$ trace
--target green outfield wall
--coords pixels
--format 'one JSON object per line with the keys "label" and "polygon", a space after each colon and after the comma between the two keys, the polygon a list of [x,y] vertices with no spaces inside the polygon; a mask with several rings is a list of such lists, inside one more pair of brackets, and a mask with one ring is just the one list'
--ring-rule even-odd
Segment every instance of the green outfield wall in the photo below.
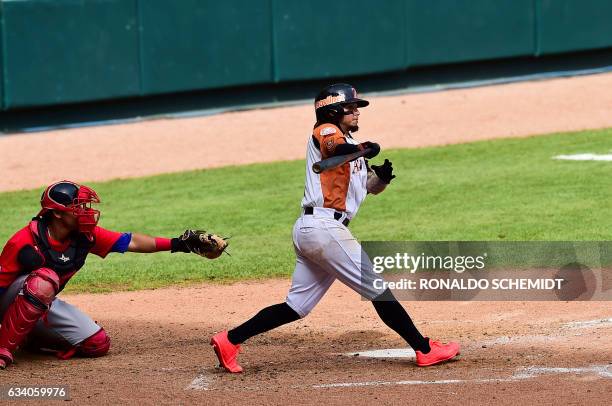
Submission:
{"label": "green outfield wall", "polygon": [[537,45],[536,54],[548,54],[589,49],[607,48],[612,46],[612,1],[608,0],[536,0],[536,11],[538,15]]}
{"label": "green outfield wall", "polygon": [[139,22],[137,18],[137,1],[113,0],[32,0],[28,1],[3,1],[2,13],[4,104],[3,109],[25,106],[58,104],[71,102],[115,98],[140,94],[139,43]]}
{"label": "green outfield wall", "polygon": [[4,5],[2,1],[0,1],[0,114],[3,109],[4,105],[4,81],[8,78],[5,71],[4,56],[4,32],[3,28],[4,24],[4,10],[3,12]]}
{"label": "green outfield wall", "polygon": [[422,66],[515,57],[535,56],[612,47],[612,0],[336,0],[229,0],[224,2],[207,0],[1,0],[0,5],[0,90],[2,110],[142,96],[176,92],[381,73]]}

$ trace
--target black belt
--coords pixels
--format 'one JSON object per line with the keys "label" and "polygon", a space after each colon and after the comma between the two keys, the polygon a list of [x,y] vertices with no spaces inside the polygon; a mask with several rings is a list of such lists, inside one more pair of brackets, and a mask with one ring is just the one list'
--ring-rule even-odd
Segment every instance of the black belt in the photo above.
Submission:
{"label": "black belt", "polygon": [[[305,207],[304,210],[304,214],[307,215],[313,215],[314,211],[313,207]],[[342,219],[343,214],[339,212],[335,211],[337,212],[334,212],[334,219],[339,221],[341,217]],[[344,226],[348,227],[350,221],[347,217],[341,222]]]}

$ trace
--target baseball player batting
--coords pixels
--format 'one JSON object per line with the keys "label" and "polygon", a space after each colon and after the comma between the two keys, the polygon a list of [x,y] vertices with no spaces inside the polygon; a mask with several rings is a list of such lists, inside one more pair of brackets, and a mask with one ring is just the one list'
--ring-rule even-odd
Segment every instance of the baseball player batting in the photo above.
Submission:
{"label": "baseball player batting", "polygon": [[[246,339],[307,316],[325,294],[334,281],[338,280],[372,302],[376,311],[384,323],[400,335],[416,351],[416,365],[429,366],[449,360],[460,353],[459,344],[453,342],[445,344],[422,336],[409,316],[390,290],[379,290],[373,287],[382,285],[373,282],[381,278],[372,271],[372,264],[368,258],[362,259],[362,248],[347,228],[367,194],[380,194],[395,177],[391,162],[386,158],[383,165],[369,168],[367,161],[358,152],[365,151],[365,158],[371,159],[380,152],[379,144],[367,141],[360,144],[352,135],[357,132],[360,113],[359,108],[368,106],[369,102],[358,97],[354,88],[347,84],[334,84],[323,89],[315,99],[316,124],[307,145],[306,182],[301,215],[295,223],[293,230],[293,241],[297,259],[290,289],[285,302],[264,308],[252,318],[234,329],[220,332],[210,339],[220,363],[227,371],[234,373],[242,372],[242,368],[237,362],[240,346]],[[341,156],[356,153],[358,157],[352,161],[325,170],[318,174],[312,171],[313,164],[335,156]]]}
{"label": "baseball player batting", "polygon": [[180,237],[171,239],[132,233],[121,233],[107,230],[97,226],[100,214],[92,205],[101,201],[93,189],[70,181],[61,181],[48,186],[41,196],[41,210],[29,224],[17,232],[6,244],[0,256],[0,361],[0,369],[4,368],[13,362],[13,353],[16,348],[27,343],[29,348],[54,352],[61,359],[68,359],[75,355],[87,357],[101,357],[109,351],[110,339],[105,330],[74,306],[56,297],[69,280],[84,264],[89,252],[104,258],[111,252],[129,252],[151,253],[160,251],[191,252],[213,259],[221,255],[228,244],[221,237],[196,230],[186,230]]}

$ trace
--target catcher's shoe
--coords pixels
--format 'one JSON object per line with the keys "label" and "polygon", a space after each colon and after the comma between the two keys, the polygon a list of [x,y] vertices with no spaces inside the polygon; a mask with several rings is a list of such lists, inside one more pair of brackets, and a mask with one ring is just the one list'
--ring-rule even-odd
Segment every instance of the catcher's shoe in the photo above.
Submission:
{"label": "catcher's shoe", "polygon": [[416,351],[416,364],[421,367],[435,365],[447,361],[460,354],[460,345],[455,342],[450,342],[447,344],[443,344],[440,342],[429,339],[430,351],[425,354],[420,351]]}
{"label": "catcher's shoe", "polygon": [[227,331],[223,331],[218,333],[212,337],[210,343],[213,347],[218,358],[220,365],[229,372],[234,373],[241,373],[243,370],[241,366],[237,363],[237,356],[240,351],[240,345],[235,345],[230,342],[227,336]]}

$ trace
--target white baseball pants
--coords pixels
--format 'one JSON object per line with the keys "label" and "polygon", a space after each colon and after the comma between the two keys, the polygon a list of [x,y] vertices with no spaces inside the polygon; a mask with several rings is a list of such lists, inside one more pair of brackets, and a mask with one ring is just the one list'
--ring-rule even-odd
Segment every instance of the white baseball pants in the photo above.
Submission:
{"label": "white baseball pants", "polygon": [[383,279],[372,271],[372,264],[366,254],[362,252],[361,246],[348,229],[339,221],[333,218],[334,211],[329,209],[315,208],[314,215],[303,215],[297,219],[293,229],[293,239],[295,251],[297,256],[295,269],[292,278],[292,284],[286,300],[287,304],[303,318],[312,310],[325,294],[333,282],[337,279],[370,301],[384,292],[374,287],[374,280]]}

